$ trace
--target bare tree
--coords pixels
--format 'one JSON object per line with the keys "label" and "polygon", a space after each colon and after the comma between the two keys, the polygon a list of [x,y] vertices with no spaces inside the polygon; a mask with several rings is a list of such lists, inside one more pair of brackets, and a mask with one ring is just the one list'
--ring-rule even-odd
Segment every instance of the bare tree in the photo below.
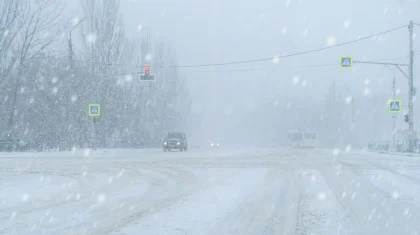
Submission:
{"label": "bare tree", "polygon": [[19,23],[18,19],[21,15],[19,10],[22,4],[21,0],[0,0],[0,78],[0,82],[3,82],[4,78],[9,75],[17,60],[17,57],[12,57],[12,47],[13,43],[19,32]]}
{"label": "bare tree", "polygon": [[19,24],[19,32],[15,37],[12,46],[13,57],[16,57],[17,69],[17,73],[12,83],[11,99],[10,104],[10,109],[8,121],[8,135],[11,136],[16,114],[17,114],[16,106],[17,104],[18,92],[21,86],[22,75],[28,62],[44,52],[47,47],[51,45],[51,44],[59,33],[61,8],[54,0],[40,0],[36,1],[24,1],[16,7],[20,7],[14,10],[21,13],[18,20]]}

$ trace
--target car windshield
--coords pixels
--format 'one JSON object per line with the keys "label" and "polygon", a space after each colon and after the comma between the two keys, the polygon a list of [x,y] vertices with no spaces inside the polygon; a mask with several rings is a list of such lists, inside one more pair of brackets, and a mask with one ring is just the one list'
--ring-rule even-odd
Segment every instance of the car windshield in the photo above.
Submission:
{"label": "car windshield", "polygon": [[420,99],[415,98],[420,94],[420,0],[43,0],[0,0],[0,235],[130,235],[238,235],[420,235]]}
{"label": "car windshield", "polygon": [[178,133],[169,133],[167,136],[168,139],[181,139],[182,138],[182,134]]}

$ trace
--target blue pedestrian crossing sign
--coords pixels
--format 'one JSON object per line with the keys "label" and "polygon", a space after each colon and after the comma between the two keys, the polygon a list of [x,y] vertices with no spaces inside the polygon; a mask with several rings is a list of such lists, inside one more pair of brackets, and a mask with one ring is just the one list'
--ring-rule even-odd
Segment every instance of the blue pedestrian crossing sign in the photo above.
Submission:
{"label": "blue pedestrian crossing sign", "polygon": [[389,100],[388,103],[388,112],[391,113],[398,113],[402,111],[402,104],[401,100]]}
{"label": "blue pedestrian crossing sign", "polygon": [[341,57],[340,58],[340,67],[343,68],[352,68],[353,64],[353,60],[352,57],[348,56],[343,56]]}
{"label": "blue pedestrian crossing sign", "polygon": [[89,107],[88,112],[89,116],[97,117],[100,116],[100,104],[89,104]]}

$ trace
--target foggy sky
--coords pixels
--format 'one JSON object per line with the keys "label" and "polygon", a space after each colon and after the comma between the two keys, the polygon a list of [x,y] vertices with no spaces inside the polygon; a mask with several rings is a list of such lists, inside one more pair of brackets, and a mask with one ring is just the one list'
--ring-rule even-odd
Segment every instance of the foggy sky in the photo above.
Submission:
{"label": "foggy sky", "polygon": [[[420,23],[420,2],[412,0],[355,0],[349,1],[327,0],[267,0],[263,1],[191,0],[121,0],[121,8],[126,28],[126,34],[130,37],[139,37],[147,30],[155,37],[163,39],[174,47],[181,65],[216,63],[256,59],[299,52],[327,46],[327,38],[332,37],[339,43],[355,39],[360,36],[366,36],[406,24],[411,20]],[[392,94],[391,87],[392,73],[384,66],[356,65],[354,70],[343,70],[339,68],[339,56],[350,55],[356,60],[376,60],[408,56],[408,29],[402,29],[373,40],[367,40],[325,51],[280,60],[277,64],[266,62],[226,66],[180,69],[180,74],[187,78],[196,111],[201,115],[203,128],[200,132],[221,136],[224,129],[233,124],[224,118],[230,113],[237,111],[236,107],[248,104],[252,109],[252,103],[269,98],[274,102],[284,96],[302,99],[322,100],[333,80],[339,87],[348,87],[355,95],[362,95],[367,86],[373,94]],[[401,91],[401,95],[406,94],[407,81],[398,71],[394,70],[397,77],[397,86]],[[243,69],[261,69],[261,72],[246,71],[242,72],[221,72],[225,70],[241,70]],[[299,66],[330,64],[337,66],[306,68],[299,68]],[[408,63],[408,59],[399,59],[392,62]],[[300,78],[296,85],[292,81],[292,77]],[[418,43],[418,38],[415,42],[415,50]],[[366,86],[367,79],[371,82]],[[420,27],[415,27],[416,32]]]}

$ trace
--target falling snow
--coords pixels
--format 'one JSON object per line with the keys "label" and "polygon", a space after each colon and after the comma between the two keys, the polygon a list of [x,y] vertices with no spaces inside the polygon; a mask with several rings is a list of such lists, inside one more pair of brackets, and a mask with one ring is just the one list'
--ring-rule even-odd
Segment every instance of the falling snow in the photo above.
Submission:
{"label": "falling snow", "polygon": [[346,103],[348,104],[352,102],[352,96],[347,96],[345,100]]}
{"label": "falling snow", "polygon": [[88,34],[88,35],[86,39],[87,42],[90,43],[95,43],[97,39],[96,34],[92,33]]}
{"label": "falling snow", "polygon": [[101,204],[105,202],[106,201],[106,197],[104,193],[103,195],[102,193],[98,195],[97,198],[97,203]]}
{"label": "falling snow", "polygon": [[332,46],[336,44],[336,38],[334,36],[331,36],[327,37],[326,41],[327,45]]}
{"label": "falling snow", "polygon": [[298,76],[294,76],[292,79],[292,83],[296,85],[297,84],[299,83],[300,79],[300,77]]}
{"label": "falling snow", "polygon": [[349,28],[351,24],[351,21],[350,20],[346,20],[344,23],[344,28]]}

